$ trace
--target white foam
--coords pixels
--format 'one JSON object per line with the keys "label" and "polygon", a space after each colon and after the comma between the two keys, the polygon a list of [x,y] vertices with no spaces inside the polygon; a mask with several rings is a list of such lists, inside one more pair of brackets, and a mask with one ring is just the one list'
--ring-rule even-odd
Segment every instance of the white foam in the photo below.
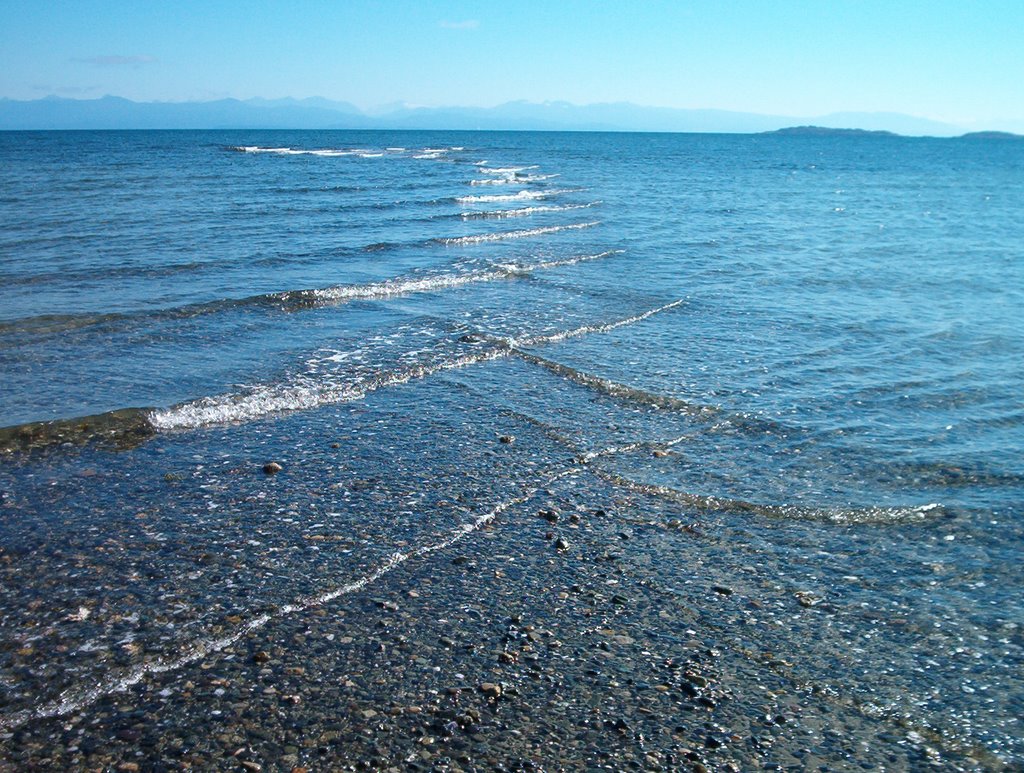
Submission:
{"label": "white foam", "polygon": [[283,155],[307,155],[331,157],[332,156],[344,156],[357,155],[363,153],[369,153],[370,151],[351,149],[296,149],[288,147],[241,146],[235,149],[250,153],[261,153]]}
{"label": "white foam", "polygon": [[611,323],[584,326],[574,329],[553,334],[533,337],[520,340],[513,340],[510,345],[522,347],[555,343],[571,338],[594,333],[602,333],[645,320],[650,317],[678,306],[683,303],[683,299],[679,299],[663,306],[655,308],[638,315]]}
{"label": "white foam", "polygon": [[483,174],[503,176],[514,175],[518,173],[538,168],[537,165],[509,167],[489,167],[483,166],[483,162],[479,162],[480,167],[478,171]]}
{"label": "white foam", "polygon": [[196,640],[183,647],[176,654],[158,657],[130,668],[112,670],[102,681],[75,685],[65,689],[57,699],[36,707],[0,717],[0,729],[10,731],[35,720],[67,715],[81,710],[110,694],[124,691],[151,675],[177,671],[235,644],[272,621],[320,607],[343,596],[360,591],[388,574],[409,559],[422,557],[447,549],[490,523],[502,513],[535,497],[538,492],[569,476],[579,473],[583,469],[577,466],[550,475],[518,496],[504,501],[471,521],[457,527],[437,542],[411,550],[394,552],[373,570],[358,579],[336,588],[300,598],[279,608],[276,612],[262,614],[248,620],[226,636]]}
{"label": "white foam", "polygon": [[503,185],[519,183],[520,181],[513,177],[494,177],[490,178],[476,179],[470,180],[469,184],[473,186],[496,185]]}
{"label": "white foam", "polygon": [[367,300],[382,299],[422,292],[433,292],[475,283],[506,279],[525,275],[537,270],[568,266],[621,253],[623,250],[612,250],[594,254],[581,255],[565,259],[529,264],[500,264],[491,269],[481,271],[438,275],[416,278],[396,279],[362,285],[345,285],[306,291],[325,302],[342,302],[348,300]]}
{"label": "white foam", "polygon": [[471,244],[532,237],[565,231],[585,229],[598,225],[600,221],[543,227],[536,228],[460,237],[437,239],[439,243],[451,246]]}
{"label": "white foam", "polygon": [[456,198],[456,201],[460,203],[479,203],[509,201],[542,199],[570,191],[559,189],[550,189],[548,190],[526,190],[520,191],[514,194],[502,194],[480,195],[468,196]]}
{"label": "white foam", "polygon": [[[357,400],[378,389],[400,384],[447,370],[460,368],[510,355],[512,347],[540,345],[590,333],[602,333],[640,321],[680,304],[681,300],[632,317],[603,325],[587,326],[555,334],[524,339],[490,340],[495,347],[434,364],[417,364],[356,383],[338,383],[317,374],[315,370],[297,377],[288,384],[258,384],[241,393],[231,393],[202,398],[152,412],[148,419],[157,430],[180,430],[254,420],[271,414],[311,409],[330,404]],[[475,281],[485,281],[489,278],[509,277],[515,274],[600,259],[616,252],[607,252],[594,255],[580,256],[563,261],[554,261],[524,267],[506,266],[478,277]]]}
{"label": "white foam", "polygon": [[525,216],[549,212],[566,211],[590,208],[602,202],[592,202],[584,204],[536,206],[502,210],[462,212],[461,217],[466,220],[473,219],[501,219]]}
{"label": "white foam", "polygon": [[409,368],[385,374],[357,386],[350,384],[336,384],[309,376],[301,376],[289,385],[274,384],[258,385],[245,393],[233,393],[212,397],[205,397],[164,410],[156,410],[149,416],[153,426],[161,430],[193,429],[206,426],[235,423],[257,419],[270,414],[311,409],[325,405],[356,400],[375,390],[425,377],[441,371],[458,368],[507,355],[502,349],[480,352],[433,365],[416,365]]}

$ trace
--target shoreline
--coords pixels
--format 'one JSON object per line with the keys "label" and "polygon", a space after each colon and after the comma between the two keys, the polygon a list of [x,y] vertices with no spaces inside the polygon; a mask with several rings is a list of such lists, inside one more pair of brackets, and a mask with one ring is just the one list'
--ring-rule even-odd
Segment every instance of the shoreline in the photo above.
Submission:
{"label": "shoreline", "polygon": [[799,652],[766,649],[791,637],[763,624],[776,609],[813,631],[831,614],[828,603],[808,605],[795,595],[766,587],[763,572],[744,565],[744,549],[721,551],[731,540],[728,520],[701,514],[688,523],[664,519],[651,497],[621,490],[581,469],[538,485],[457,538],[395,564],[364,586],[308,608],[271,616],[267,624],[247,630],[220,650],[101,697],[66,716],[35,720],[3,733],[3,760],[21,769],[243,769],[506,770],[537,769],[740,770],[873,764],[902,770],[941,760],[963,769],[987,769],[996,763],[889,716],[873,716],[827,677],[807,681]]}

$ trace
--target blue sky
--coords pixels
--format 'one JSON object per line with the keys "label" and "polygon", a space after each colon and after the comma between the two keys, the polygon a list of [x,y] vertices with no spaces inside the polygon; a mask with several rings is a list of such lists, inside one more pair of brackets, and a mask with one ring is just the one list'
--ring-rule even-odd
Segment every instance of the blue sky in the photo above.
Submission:
{"label": "blue sky", "polygon": [[712,108],[794,116],[816,116],[838,111],[894,111],[974,127],[1024,129],[1024,0],[700,0],[605,2],[512,0],[504,2],[321,0],[293,3],[264,0],[132,0],[0,0],[0,96],[28,100],[52,94],[85,99],[110,94],[141,100],[325,96],[367,108],[400,101],[418,105],[493,105],[512,100],[564,100],[579,104],[613,101],[681,108]]}

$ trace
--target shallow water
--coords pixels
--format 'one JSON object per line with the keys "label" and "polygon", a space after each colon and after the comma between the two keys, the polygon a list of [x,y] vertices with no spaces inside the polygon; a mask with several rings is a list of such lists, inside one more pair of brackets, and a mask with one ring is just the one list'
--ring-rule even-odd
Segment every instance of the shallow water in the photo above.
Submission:
{"label": "shallow water", "polygon": [[[530,571],[517,582],[591,586],[591,569],[532,562],[529,524],[545,495],[605,515],[575,525],[570,542],[617,540],[616,522],[637,534],[617,550],[651,609],[632,610],[638,631],[713,642],[725,654],[717,678],[734,686],[713,710],[740,735],[751,730],[764,706],[743,696],[777,680],[807,689],[804,724],[779,731],[773,757],[756,744],[715,758],[744,766],[811,749],[823,762],[989,769],[1024,761],[1021,538],[1024,495],[1024,263],[1024,149],[1017,142],[854,137],[378,132],[73,132],[0,134],[0,393],[2,519],[3,726],[10,760],[52,758],[70,765],[82,751],[46,735],[50,717],[88,717],[126,690],[137,699],[178,686],[258,635],[271,637],[353,597],[402,594],[402,573],[427,574],[437,589],[426,614],[440,615],[463,592],[450,553],[466,550],[490,570],[481,540],[496,539]],[[849,749],[814,729],[815,713],[836,715],[871,748]],[[369,629],[385,607],[369,605],[348,622]],[[276,477],[260,471],[273,458],[285,467]],[[586,693],[583,671],[567,694]]]}

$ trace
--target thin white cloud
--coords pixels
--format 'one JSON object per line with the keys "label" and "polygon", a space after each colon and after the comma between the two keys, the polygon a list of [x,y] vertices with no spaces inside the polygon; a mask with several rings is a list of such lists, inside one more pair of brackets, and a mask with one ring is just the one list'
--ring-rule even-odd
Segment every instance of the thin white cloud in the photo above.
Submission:
{"label": "thin white cloud", "polygon": [[94,57],[82,58],[76,58],[74,61],[81,63],[90,64],[99,67],[132,67],[136,68],[145,65],[154,63],[158,61],[155,57],[144,55],[133,55],[129,56],[119,55],[99,55]]}
{"label": "thin white cloud", "polygon": [[479,26],[479,20],[465,20],[456,22],[450,21],[442,21],[438,24],[441,28],[455,30],[468,30],[477,29]]}

